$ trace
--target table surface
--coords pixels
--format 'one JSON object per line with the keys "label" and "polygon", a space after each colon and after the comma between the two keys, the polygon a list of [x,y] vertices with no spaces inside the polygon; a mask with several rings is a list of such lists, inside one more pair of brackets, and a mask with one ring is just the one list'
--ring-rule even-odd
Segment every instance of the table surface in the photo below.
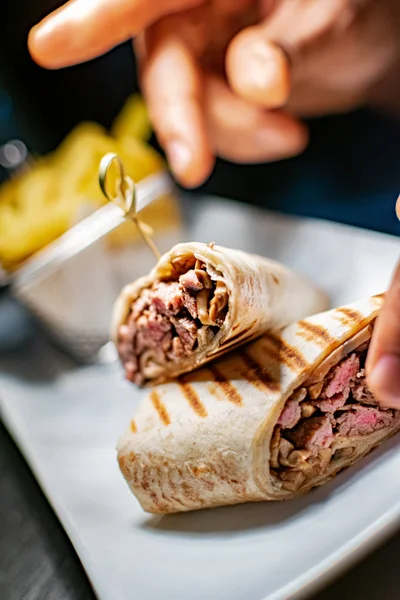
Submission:
{"label": "table surface", "polygon": [[[71,544],[16,446],[4,426],[0,424],[0,489],[1,493],[0,514],[0,597],[7,600],[90,600],[95,598],[87,578]],[[315,596],[313,600],[355,599],[372,600],[398,600],[400,584],[398,565],[400,553],[400,531],[393,538],[333,584]]]}

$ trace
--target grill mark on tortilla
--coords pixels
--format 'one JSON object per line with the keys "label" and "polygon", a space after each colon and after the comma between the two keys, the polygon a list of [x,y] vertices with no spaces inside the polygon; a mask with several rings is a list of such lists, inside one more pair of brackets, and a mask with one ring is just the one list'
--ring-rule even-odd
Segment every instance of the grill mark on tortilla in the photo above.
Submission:
{"label": "grill mark on tortilla", "polygon": [[374,300],[381,300],[385,299],[386,293],[387,292],[382,292],[382,293],[374,295],[371,299]]}
{"label": "grill mark on tortilla", "polygon": [[159,393],[155,390],[152,390],[150,397],[151,401],[159,416],[161,421],[165,425],[169,425],[171,422],[168,412],[164,404],[161,400]]}
{"label": "grill mark on tortilla", "polygon": [[132,433],[136,433],[137,432],[137,428],[136,423],[134,419],[132,419],[130,423],[130,429]]}
{"label": "grill mark on tortilla", "polygon": [[303,331],[297,331],[297,334],[302,337],[308,341],[312,341],[318,344],[323,346],[335,344],[336,340],[331,336],[326,328],[320,325],[315,324],[304,321],[299,321],[298,326]]}
{"label": "grill mark on tortilla", "polygon": [[274,381],[263,365],[260,365],[249,353],[247,349],[244,349],[241,354],[241,357],[246,367],[256,375],[257,379],[252,379],[244,369],[241,374],[248,382],[254,385],[257,389],[263,388],[270,392],[276,392],[280,390],[280,382]]}
{"label": "grill mark on tortilla", "polygon": [[169,465],[168,461],[164,461],[164,467],[167,467],[166,473],[167,483],[170,488],[170,499],[176,502],[182,506],[186,508],[186,504],[176,495],[180,493],[177,488],[179,484],[177,485],[173,480],[173,475],[177,473],[177,470],[173,468],[169,469]]}
{"label": "grill mark on tortilla", "polygon": [[216,384],[212,382],[207,385],[207,388],[209,392],[209,393],[217,398],[217,400],[223,400],[224,398],[223,394],[221,389],[215,385]]}
{"label": "grill mark on tortilla", "polygon": [[203,418],[209,416],[205,408],[201,402],[199,397],[197,393],[191,385],[181,380],[178,384],[182,392],[189,404],[193,410],[198,416]]}
{"label": "grill mark on tortilla", "polygon": [[271,335],[261,338],[261,344],[262,350],[272,358],[281,363],[283,363],[290,368],[297,371],[301,371],[310,365],[301,352],[300,352],[294,347],[288,344],[280,338]]}
{"label": "grill mark on tortilla", "polygon": [[[148,490],[150,485],[149,482],[149,473],[148,469],[145,465],[142,470],[141,476],[138,484],[142,489],[146,491]],[[153,491],[155,497],[157,496],[156,495]]]}
{"label": "grill mark on tortilla", "polygon": [[198,503],[201,505],[205,505],[205,500],[201,497],[199,492],[197,492],[194,486],[189,484],[188,482],[184,481],[181,485],[183,498],[195,504]]}
{"label": "grill mark on tortilla", "polygon": [[150,467],[149,471],[150,475],[150,484],[153,490],[154,490],[157,485],[160,496],[167,504],[165,505],[168,506],[169,501],[170,501],[164,490],[162,473],[160,466],[155,466],[154,468]]}
{"label": "grill mark on tortilla", "polygon": [[184,507],[188,506],[176,496],[171,494],[170,495],[170,499],[174,502],[179,504],[183,507]]}
{"label": "grill mark on tortilla", "polygon": [[224,356],[228,353],[233,353],[238,350],[239,346],[245,342],[246,342],[246,344],[251,342],[252,338],[250,337],[245,340],[236,340],[236,342],[231,346],[227,344],[226,346],[221,346],[216,352],[211,355],[208,359],[214,361],[219,359]]}
{"label": "grill mark on tortilla", "polygon": [[255,319],[247,328],[239,332],[235,335],[227,339],[221,344],[220,348],[224,348],[224,347],[229,345],[230,346],[233,342],[237,343],[240,338],[245,336],[252,328],[255,325],[256,321]]}
{"label": "grill mark on tortilla", "polygon": [[341,313],[342,316],[338,316],[338,318],[343,324],[348,325],[359,325],[365,321],[365,317],[358,311],[345,307],[341,308],[337,308],[336,312]]}
{"label": "grill mark on tortilla", "polygon": [[129,479],[130,475],[128,464],[133,463],[135,459],[135,455],[132,451],[128,456],[119,454],[117,458],[120,469],[126,479]]}
{"label": "grill mark on tortilla", "polygon": [[230,402],[236,405],[241,406],[243,403],[242,397],[235,387],[225,376],[220,369],[215,366],[211,366],[210,369],[215,379],[216,384],[222,391],[228,400]]}

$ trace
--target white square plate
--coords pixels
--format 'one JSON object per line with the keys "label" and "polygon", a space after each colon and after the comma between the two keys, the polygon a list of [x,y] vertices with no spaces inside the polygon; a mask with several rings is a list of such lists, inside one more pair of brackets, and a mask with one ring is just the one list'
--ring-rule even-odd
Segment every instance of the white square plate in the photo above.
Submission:
{"label": "white square plate", "polygon": [[[345,568],[400,524],[400,454],[397,436],[354,467],[339,475],[333,482],[303,498],[287,503],[246,505],[165,517],[156,517],[145,514],[129,491],[119,471],[115,458],[115,442],[129,422],[141,393],[124,381],[120,367],[116,364],[77,368],[47,345],[44,340],[38,339],[22,355],[0,362],[0,381],[2,414],[72,541],[98,595],[101,600],[159,599],[278,600],[302,597],[339,570]],[[288,218],[220,199],[209,198],[191,203],[190,239],[228,245],[256,252],[282,261],[312,278],[330,294],[334,306],[384,291],[399,255],[399,239],[321,221]]]}

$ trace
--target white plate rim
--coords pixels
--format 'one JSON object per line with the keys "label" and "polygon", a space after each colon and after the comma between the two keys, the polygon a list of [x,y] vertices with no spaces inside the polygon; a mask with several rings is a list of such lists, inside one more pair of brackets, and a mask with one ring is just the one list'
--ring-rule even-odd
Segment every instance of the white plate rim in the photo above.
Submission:
{"label": "white plate rim", "polygon": [[[361,533],[354,537],[325,559],[319,562],[306,572],[272,594],[259,600],[300,600],[307,595],[314,594],[323,587],[344,573],[387,540],[400,526],[400,499],[397,504],[373,522]],[[95,595],[101,600],[100,590],[108,587],[106,580],[101,578],[99,571],[95,567],[90,554],[83,539],[68,510],[56,492],[50,490],[39,463],[35,458],[24,438],[24,427],[0,399],[1,416],[9,432],[20,450],[38,483],[68,536],[89,579]],[[114,588],[113,597],[117,600]]]}
{"label": "white plate rim", "polygon": [[[400,499],[394,506],[372,522],[364,531],[349,540],[329,556],[317,563],[303,574],[271,594],[259,600],[301,600],[307,595],[314,594],[334,579],[348,571],[356,563],[360,561],[396,532],[400,525]],[[102,577],[100,570],[96,568],[91,555],[79,530],[60,496],[47,481],[45,473],[30,446],[29,436],[25,435],[25,424],[16,412],[10,411],[0,395],[0,416],[19,449],[71,542],[86,573],[91,584],[95,596],[101,600],[103,591],[109,588],[106,578]],[[332,228],[345,229],[376,236],[382,239],[395,240],[398,236],[357,227],[325,219],[287,214],[268,210],[279,218],[322,223]],[[202,197],[208,201],[217,200],[227,205],[234,203],[242,207],[243,203],[224,197],[213,195],[206,195]],[[114,588],[111,596],[115,600],[122,598]],[[264,212],[261,206],[248,206],[254,210]]]}

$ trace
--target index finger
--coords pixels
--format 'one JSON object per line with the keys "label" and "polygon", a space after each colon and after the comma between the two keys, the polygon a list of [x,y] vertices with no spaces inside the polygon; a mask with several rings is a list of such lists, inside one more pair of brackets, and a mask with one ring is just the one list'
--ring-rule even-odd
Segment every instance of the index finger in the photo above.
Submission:
{"label": "index finger", "polygon": [[50,69],[56,69],[87,61],[104,53],[134,36],[155,21],[166,14],[189,8],[200,4],[205,0],[69,0],[66,5],[53,12],[31,30],[28,39],[29,50],[34,60],[40,65]]}
{"label": "index finger", "polygon": [[371,390],[379,401],[394,408],[400,409],[400,261],[395,271],[390,288],[386,295],[384,305],[376,323],[368,354],[366,365],[368,383]]}
{"label": "index finger", "polygon": [[[145,41],[140,35],[135,46],[141,74],[141,85],[156,134],[161,144],[165,148],[172,170],[181,183],[189,187],[199,186],[211,172],[214,160],[207,133],[204,109],[202,75],[194,55],[179,35],[168,17],[146,30]],[[185,28],[185,16],[178,16],[179,21],[175,27]]]}

